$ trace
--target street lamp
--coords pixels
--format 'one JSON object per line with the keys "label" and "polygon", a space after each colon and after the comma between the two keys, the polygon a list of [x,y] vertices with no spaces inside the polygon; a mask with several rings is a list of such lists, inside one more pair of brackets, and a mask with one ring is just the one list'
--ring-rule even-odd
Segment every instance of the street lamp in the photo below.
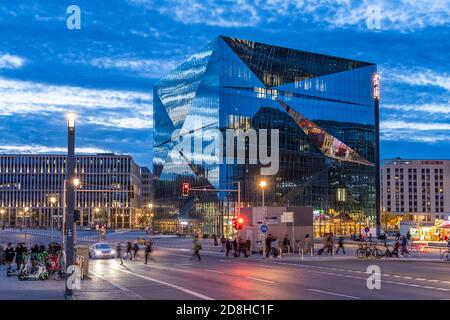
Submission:
{"label": "street lamp", "polygon": [[4,218],[5,210],[4,209],[0,209],[0,213],[2,217],[2,229],[4,226]]}
{"label": "street lamp", "polygon": [[[265,180],[261,180],[259,183],[259,185],[262,191],[262,200],[263,218],[263,224],[267,223],[266,222],[265,202],[265,189],[267,185],[267,183]],[[263,259],[266,255],[266,249],[265,240],[263,246],[262,244],[263,250]],[[266,239],[266,235],[264,232],[264,240]]]}
{"label": "street lamp", "polygon": [[[72,267],[74,260],[74,222],[75,200],[75,182],[74,178],[75,170],[75,126],[76,112],[70,112],[67,114],[68,140],[66,171],[66,181],[70,181],[67,183],[66,206],[66,221],[67,225],[66,242],[66,273],[68,276],[72,275],[67,272],[69,267]],[[65,297],[67,298],[73,295],[72,289],[69,286],[69,281],[66,281],[65,290]]]}
{"label": "street lamp", "polygon": [[54,242],[54,207],[57,201],[57,198],[55,196],[51,196],[50,199],[49,198],[52,207],[51,220],[51,241]]}

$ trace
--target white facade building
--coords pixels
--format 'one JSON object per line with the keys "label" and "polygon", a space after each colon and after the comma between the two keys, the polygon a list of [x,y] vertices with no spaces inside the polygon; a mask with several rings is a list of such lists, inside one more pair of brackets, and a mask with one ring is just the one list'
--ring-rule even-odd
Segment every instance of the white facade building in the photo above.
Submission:
{"label": "white facade building", "polygon": [[398,158],[394,159],[384,160],[381,167],[381,190],[382,212],[403,215],[413,215],[413,220],[422,223],[434,224],[435,220],[448,220],[450,213],[450,160],[407,160]]}

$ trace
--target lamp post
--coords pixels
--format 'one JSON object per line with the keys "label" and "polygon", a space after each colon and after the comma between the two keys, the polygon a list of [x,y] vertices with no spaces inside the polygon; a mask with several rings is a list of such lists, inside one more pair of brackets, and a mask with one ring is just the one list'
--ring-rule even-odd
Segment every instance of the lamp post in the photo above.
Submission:
{"label": "lamp post", "polygon": [[152,230],[153,226],[153,218],[154,216],[152,212],[151,213],[153,205],[152,203],[149,203],[148,206],[150,213],[150,219],[152,220],[148,221],[148,226],[147,226],[149,229],[149,233]]}
{"label": "lamp post", "polygon": [[0,213],[2,217],[2,229],[4,226],[4,218],[5,210],[4,209],[0,209]]}
{"label": "lamp post", "polygon": [[[263,224],[267,223],[266,222],[265,202],[265,200],[264,196],[265,196],[264,192],[267,185],[267,183],[265,180],[261,180],[259,184],[260,187],[262,191],[262,200],[263,218]],[[264,233],[264,242],[262,246],[263,248],[263,259],[266,255],[266,233]]]}
{"label": "lamp post", "polygon": [[[66,181],[70,182],[67,183],[66,204],[67,204],[66,215],[67,230],[66,237],[66,275],[68,275],[68,267],[72,266],[74,262],[74,243],[73,230],[74,226],[75,194],[74,167],[75,169],[75,122],[76,114],[73,112],[68,112],[68,151],[67,160]],[[72,288],[69,287],[69,281],[66,281],[65,288],[65,295],[67,299],[73,295]]]}
{"label": "lamp post", "polygon": [[54,242],[54,207],[57,201],[57,198],[55,196],[51,196],[50,199],[49,198],[52,207],[51,218],[51,242]]}

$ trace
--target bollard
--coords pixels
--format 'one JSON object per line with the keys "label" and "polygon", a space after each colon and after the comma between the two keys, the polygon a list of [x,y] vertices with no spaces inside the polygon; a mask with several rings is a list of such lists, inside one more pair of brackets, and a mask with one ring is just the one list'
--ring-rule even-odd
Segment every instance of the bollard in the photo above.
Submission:
{"label": "bollard", "polygon": [[305,249],[301,248],[301,258],[303,261],[304,257],[304,250]]}

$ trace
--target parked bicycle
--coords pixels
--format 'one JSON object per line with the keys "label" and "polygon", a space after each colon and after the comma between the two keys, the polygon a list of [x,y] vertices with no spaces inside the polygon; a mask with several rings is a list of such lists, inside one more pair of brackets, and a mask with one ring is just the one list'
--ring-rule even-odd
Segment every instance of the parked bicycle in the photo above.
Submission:
{"label": "parked bicycle", "polygon": [[355,253],[358,258],[374,258],[379,259],[383,257],[384,255],[383,251],[378,248],[375,244],[365,242],[361,244],[360,244],[358,248],[356,249]]}

